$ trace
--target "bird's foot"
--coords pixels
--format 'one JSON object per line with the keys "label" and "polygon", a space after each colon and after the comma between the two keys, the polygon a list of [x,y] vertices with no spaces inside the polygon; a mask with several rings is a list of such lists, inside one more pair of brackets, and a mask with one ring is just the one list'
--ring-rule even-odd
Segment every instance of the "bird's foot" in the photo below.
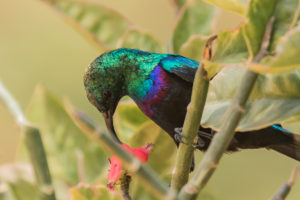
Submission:
{"label": "bird's foot", "polygon": [[[175,133],[174,138],[177,143],[182,143],[186,144],[182,139],[183,137],[182,132],[182,128],[180,127],[178,128],[176,128],[174,129]],[[200,136],[202,135],[198,133],[198,137],[195,139],[194,143],[191,144],[193,147],[199,149],[197,148],[202,148],[205,146],[205,142],[203,139],[202,140]]]}

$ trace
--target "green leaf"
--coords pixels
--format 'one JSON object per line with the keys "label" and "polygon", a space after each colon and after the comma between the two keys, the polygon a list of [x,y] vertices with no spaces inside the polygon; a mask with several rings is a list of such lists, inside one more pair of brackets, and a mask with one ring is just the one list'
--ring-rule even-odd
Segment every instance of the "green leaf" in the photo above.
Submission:
{"label": "green leaf", "polygon": [[[276,123],[280,123],[295,117],[300,119],[300,70],[290,72],[279,75],[260,75],[251,94],[250,98],[247,105],[245,114],[238,127],[237,130],[244,131],[259,129]],[[216,75],[211,84],[205,109],[202,119],[202,124],[205,126],[211,127],[215,129],[219,129],[222,121],[224,120],[223,115],[231,103],[233,97],[241,80],[242,75],[247,68],[238,66],[234,67],[223,68],[223,70]]]}
{"label": "green leaf", "polygon": [[272,57],[272,56],[267,57],[259,64],[254,64],[254,63],[249,65],[250,69],[260,73],[280,73],[296,69],[300,69],[300,34],[300,24],[298,27],[294,29],[289,32],[283,37],[281,39],[278,44],[275,51],[276,55]]}
{"label": "green leaf", "polygon": [[207,38],[200,35],[192,35],[181,47],[179,52],[180,54],[180,55],[193,59],[197,61],[201,61],[203,54]]}
{"label": "green leaf", "polygon": [[63,105],[51,94],[39,86],[35,91],[30,104],[27,110],[27,115],[30,121],[36,124],[40,128],[46,151],[50,169],[53,176],[55,177],[59,177],[70,184],[75,184],[79,182],[81,178],[88,182],[90,182],[96,179],[104,168],[107,163],[106,157],[103,151],[99,147],[97,143],[90,138],[76,126],[66,111]]}
{"label": "green leaf", "polygon": [[[192,35],[186,43],[184,43],[180,49],[180,55],[196,60],[200,63],[203,56],[203,53],[207,39],[207,38],[200,35]],[[205,67],[208,73],[208,77],[211,78],[219,71],[220,71],[222,67],[219,65],[218,64],[206,61],[204,61],[205,63]]]}
{"label": "green leaf", "polygon": [[14,198],[12,199],[23,200],[38,200],[39,198],[38,188],[36,186],[34,182],[34,177],[30,165],[17,163],[13,163],[15,164],[4,164],[0,166],[0,178],[1,182],[0,183],[3,181],[8,187],[10,191],[9,190],[8,196],[12,195]]}
{"label": "green leaf", "polygon": [[119,42],[118,47],[123,47],[127,48],[138,49],[146,51],[157,52],[161,52],[162,50],[160,43],[154,38],[149,34],[145,32],[141,31],[137,29],[130,29],[120,38]]}
{"label": "green leaf", "polygon": [[116,192],[110,192],[105,186],[97,185],[99,186],[94,186],[86,184],[81,184],[77,186],[70,189],[70,193],[71,197],[72,200],[122,200],[122,198],[120,194]]}
{"label": "green leaf", "polygon": [[211,28],[213,19],[215,12],[215,11],[214,7],[205,3],[201,0],[197,0],[187,6],[183,9],[178,16],[174,31],[172,40],[174,53],[179,53],[179,52],[181,45],[185,43],[189,38],[192,34],[209,35],[211,32]]}
{"label": "green leaf", "polygon": [[165,175],[169,174],[170,175],[173,162],[173,158],[175,157],[176,151],[176,146],[174,142],[169,135],[165,132],[152,121],[148,121],[143,124],[139,129],[132,137],[129,142],[131,146],[143,146],[149,144],[154,144],[149,157],[147,164],[160,175]]}
{"label": "green leaf", "polygon": [[[165,181],[170,182],[172,169],[174,163],[176,152],[176,146],[174,142],[168,134],[161,129],[151,121],[148,121],[143,124],[138,131],[134,134],[129,143],[132,147],[141,146],[151,143],[154,144],[149,156],[149,161],[148,159],[147,164],[160,175]],[[131,184],[131,192],[133,199],[152,199],[155,198],[151,196],[139,182],[136,182],[133,178],[133,182]]]}
{"label": "green leaf", "polygon": [[221,0],[223,1],[217,0],[205,0],[206,2],[218,7],[219,7],[225,10],[238,14],[242,16],[244,16],[246,12],[246,5],[247,1],[245,0]]}
{"label": "green leaf", "polygon": [[84,36],[87,40],[91,42],[100,49],[106,49],[115,48],[117,41],[130,26],[130,22],[114,10],[105,7],[98,4],[93,4],[89,2],[84,1],[68,0],[41,0],[48,4],[59,13],[62,18],[76,30]]}
{"label": "green leaf", "polygon": [[245,62],[249,56],[249,55],[246,43],[244,39],[241,31],[240,28],[239,29],[220,32],[218,36],[217,45],[215,52],[213,56],[212,61],[213,62],[224,65],[225,64],[229,64]]}
{"label": "green leaf", "polygon": [[268,0],[251,0],[249,4],[249,7],[247,13],[247,18],[248,20],[246,24],[242,27],[242,31],[246,41],[251,57],[254,58],[260,49],[261,45],[264,35],[266,27],[271,17],[274,13],[275,8],[278,1]]}
{"label": "green leaf", "polygon": [[204,61],[204,66],[208,74],[207,74],[209,79],[212,79],[223,67],[220,65],[212,62],[206,61]]}
{"label": "green leaf", "polygon": [[130,101],[128,102],[120,102],[118,106],[116,112],[114,116],[114,122],[117,133],[119,133],[122,139],[122,141],[126,142],[132,137],[135,132],[137,132],[142,124],[149,120],[149,118],[142,113],[142,112],[137,106],[134,102]]}
{"label": "green leaf", "polygon": [[276,7],[275,14],[275,20],[271,39],[270,48],[273,51],[276,47],[278,42],[284,34],[297,24],[299,21],[298,16],[299,18],[300,5],[300,1],[298,0],[279,0]]}

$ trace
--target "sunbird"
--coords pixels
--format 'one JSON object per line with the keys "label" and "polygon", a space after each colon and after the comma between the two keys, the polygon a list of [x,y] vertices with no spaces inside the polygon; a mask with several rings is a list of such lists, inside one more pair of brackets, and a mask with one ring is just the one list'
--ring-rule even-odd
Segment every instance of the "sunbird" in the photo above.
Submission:
{"label": "sunbird", "polygon": [[[137,105],[141,111],[172,137],[177,146],[181,143],[180,132],[180,128],[183,124],[187,110],[187,107],[190,102],[194,77],[199,64],[197,61],[179,55],[171,54],[164,54],[148,52],[134,49],[121,48],[103,54],[96,58],[88,67],[84,76],[84,84],[89,101],[103,114],[108,130],[116,140],[121,143],[115,131],[113,123],[113,115],[120,100],[123,96],[129,96]],[[283,128],[279,125],[274,125],[258,130],[243,132],[236,132],[233,139],[228,147],[228,151],[236,151],[240,149],[249,149],[264,148],[274,150],[292,158],[300,161],[300,135],[292,133],[292,132]],[[208,147],[212,138],[218,132],[209,128],[200,127],[198,134],[198,141],[194,148],[205,151]]]}

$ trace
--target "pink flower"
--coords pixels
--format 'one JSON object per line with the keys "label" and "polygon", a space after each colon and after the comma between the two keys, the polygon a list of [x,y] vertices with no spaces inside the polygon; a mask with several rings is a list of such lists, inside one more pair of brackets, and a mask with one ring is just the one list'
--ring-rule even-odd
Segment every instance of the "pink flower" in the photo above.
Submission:
{"label": "pink flower", "polygon": [[[111,192],[112,191],[114,190],[114,186],[116,182],[120,177],[122,172],[122,163],[120,159],[116,156],[112,156],[109,160],[110,164],[110,168],[108,174],[108,182],[107,186]],[[122,143],[122,147],[129,153],[141,160],[143,163],[147,162],[149,154],[151,150],[152,146],[152,144],[149,144],[143,147],[132,148],[128,145],[124,143]]]}

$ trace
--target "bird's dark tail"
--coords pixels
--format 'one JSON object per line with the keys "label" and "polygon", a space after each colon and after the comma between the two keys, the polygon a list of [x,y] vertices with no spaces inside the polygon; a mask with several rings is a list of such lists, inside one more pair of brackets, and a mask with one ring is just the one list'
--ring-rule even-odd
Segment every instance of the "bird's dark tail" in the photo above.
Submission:
{"label": "bird's dark tail", "polygon": [[288,132],[284,132],[280,134],[282,134],[286,137],[287,143],[270,145],[269,148],[274,150],[285,155],[294,159],[300,161],[300,135]]}
{"label": "bird's dark tail", "polygon": [[260,130],[247,132],[237,132],[235,136],[237,143],[237,148],[247,149],[250,148],[262,148],[271,149],[283,154],[296,160],[300,161],[300,135],[293,133],[288,130],[282,128],[278,125],[274,125]]}

